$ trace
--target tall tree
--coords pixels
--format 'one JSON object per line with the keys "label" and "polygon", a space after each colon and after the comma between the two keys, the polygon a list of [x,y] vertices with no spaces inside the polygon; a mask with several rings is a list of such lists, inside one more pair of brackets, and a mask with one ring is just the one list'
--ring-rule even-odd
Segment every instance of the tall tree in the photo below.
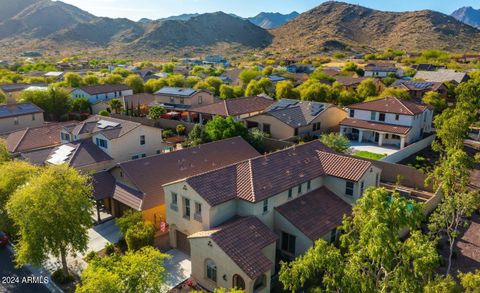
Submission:
{"label": "tall tree", "polygon": [[91,198],[92,190],[89,177],[79,174],[76,170],[65,165],[52,165],[45,168],[42,173],[29,181],[14,192],[7,204],[7,211],[13,222],[19,229],[19,239],[15,255],[16,264],[20,266],[28,264],[39,265],[51,255],[61,258],[62,268],[65,276],[68,276],[67,254],[71,252],[83,251],[87,248],[88,236],[88,230],[91,226],[92,221],[91,216],[93,212],[93,202]]}
{"label": "tall tree", "polygon": [[234,88],[231,86],[224,84],[222,84],[219,90],[220,98],[225,99],[230,99],[235,97]]}
{"label": "tall tree", "polygon": [[379,94],[374,80],[370,78],[362,81],[357,88],[357,92],[358,96],[364,100],[370,97],[373,97],[378,95]]}
{"label": "tall tree", "polygon": [[338,152],[344,152],[350,148],[350,143],[349,139],[345,136],[339,133],[329,133],[331,134],[326,134],[321,136],[320,139],[321,142],[330,148]]}
{"label": "tall tree", "polygon": [[205,126],[205,132],[208,137],[211,141],[215,141],[233,137],[237,136],[241,136],[245,138],[247,137],[248,131],[246,127],[240,122],[235,121],[232,117],[222,118],[224,117],[216,116],[211,120],[209,120]]}
{"label": "tall tree", "polygon": [[82,78],[79,74],[72,72],[67,72],[64,76],[64,80],[65,84],[69,87],[76,88],[80,87],[82,84],[83,79]]}
{"label": "tall tree", "polygon": [[139,76],[135,74],[131,74],[125,78],[124,83],[130,87],[133,91],[135,93],[143,93],[144,91],[144,84],[143,80]]}
{"label": "tall tree", "polygon": [[0,138],[0,164],[4,163],[5,162],[10,161],[11,158],[7,148],[7,144],[5,140]]}
{"label": "tall tree", "polygon": [[275,93],[276,91],[276,99],[297,99],[299,98],[297,92],[294,91],[294,86],[292,82],[290,81],[281,81],[276,84]]}
{"label": "tall tree", "polygon": [[116,114],[119,114],[122,108],[122,104],[120,100],[118,99],[111,99],[109,103],[111,108],[115,111]]}

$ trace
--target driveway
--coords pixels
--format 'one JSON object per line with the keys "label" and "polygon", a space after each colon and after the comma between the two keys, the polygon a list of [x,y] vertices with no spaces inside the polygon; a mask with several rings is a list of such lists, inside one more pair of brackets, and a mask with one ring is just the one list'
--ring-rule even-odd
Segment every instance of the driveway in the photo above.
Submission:
{"label": "driveway", "polygon": [[173,248],[172,250],[165,252],[170,255],[171,255],[171,259],[166,260],[164,266],[167,271],[168,275],[166,280],[165,289],[170,290],[182,282],[190,277],[192,271],[190,257],[182,252]]}
{"label": "driveway", "polygon": [[14,267],[13,258],[13,253],[9,249],[5,248],[0,248],[0,292],[2,293],[6,292],[13,293],[47,293],[51,291],[43,284],[27,283],[28,279],[23,279],[30,277],[42,277],[45,275],[38,273],[31,273],[29,269],[25,268],[25,267],[17,269]]}
{"label": "driveway", "polygon": [[395,153],[399,151],[399,149],[395,147],[391,146],[379,146],[375,144],[365,143],[352,142],[351,141],[350,146],[354,151],[367,151],[372,153],[381,154],[386,154],[387,156]]}

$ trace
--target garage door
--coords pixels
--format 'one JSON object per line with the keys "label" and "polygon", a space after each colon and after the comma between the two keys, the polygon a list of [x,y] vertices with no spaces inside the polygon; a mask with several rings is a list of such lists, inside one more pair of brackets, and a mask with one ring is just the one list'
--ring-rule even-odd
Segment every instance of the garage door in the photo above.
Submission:
{"label": "garage door", "polygon": [[177,249],[187,254],[188,255],[190,255],[190,243],[187,237],[187,235],[178,231],[176,231],[176,235]]}

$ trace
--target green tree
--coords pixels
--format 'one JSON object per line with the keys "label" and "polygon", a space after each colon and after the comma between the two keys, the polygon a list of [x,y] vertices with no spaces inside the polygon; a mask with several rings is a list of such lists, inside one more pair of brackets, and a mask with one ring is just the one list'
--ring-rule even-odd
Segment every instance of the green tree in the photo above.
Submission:
{"label": "green tree", "polygon": [[378,95],[378,92],[377,87],[374,80],[369,78],[362,81],[357,88],[357,93],[360,98],[364,100],[368,98],[369,97],[373,97]]}
{"label": "green tree", "polygon": [[276,84],[276,88],[275,90],[277,99],[298,99],[298,93],[294,91],[294,86],[292,82],[290,81],[281,81]]}
{"label": "green tree", "polygon": [[467,136],[468,130],[473,120],[470,116],[471,112],[448,108],[439,115],[435,117],[434,123],[436,130],[437,137],[440,143],[434,144],[434,149],[438,151],[441,147],[445,147],[447,149],[460,149],[463,145],[463,141]]}
{"label": "green tree", "polygon": [[128,249],[136,251],[146,246],[153,246],[155,237],[155,226],[150,222],[146,222],[142,221],[128,229],[125,235],[125,240],[127,244]]}
{"label": "green tree", "polygon": [[224,99],[228,99],[235,98],[235,94],[234,89],[233,87],[225,84],[222,84],[220,87],[219,94],[220,92],[220,98]]}
{"label": "green tree", "polygon": [[148,115],[149,119],[153,119],[154,120],[158,119],[164,114],[167,112],[165,108],[162,106],[153,106],[149,108],[149,112]]}
{"label": "green tree", "polygon": [[256,96],[262,93],[262,89],[260,86],[258,81],[256,80],[251,80],[248,84],[245,91],[245,95],[249,97],[254,96]]}
{"label": "green tree", "polygon": [[82,78],[79,74],[72,72],[67,72],[64,76],[64,80],[65,84],[69,87],[76,88],[80,87],[82,84]]}
{"label": "green tree", "polygon": [[249,83],[260,75],[260,73],[258,70],[254,69],[245,69],[247,70],[243,70],[239,75],[239,78],[242,82],[244,85],[248,85]]}
{"label": "green tree", "polygon": [[338,152],[344,152],[350,148],[350,143],[349,139],[345,136],[339,133],[329,133],[331,134],[322,135],[320,139],[321,142],[330,148]]}
{"label": "green tree", "polygon": [[240,122],[235,121],[232,117],[222,118],[224,117],[216,116],[211,120],[209,120],[205,126],[205,132],[208,137],[211,141],[215,141],[224,139],[238,136],[247,137],[248,131],[246,127]]}
{"label": "green tree", "polygon": [[441,113],[446,107],[447,109],[447,102],[445,98],[441,96],[438,92],[430,91],[426,93],[422,99],[422,102],[433,107],[435,112],[437,113]]}
{"label": "green tree", "polygon": [[138,211],[132,210],[127,210],[123,215],[115,220],[117,225],[119,228],[121,234],[125,237],[126,234],[129,229],[135,226],[139,223],[143,222],[142,215],[142,213]]}
{"label": "green tree", "polygon": [[162,70],[163,72],[172,73],[174,72],[174,67],[175,67],[173,63],[167,63],[162,65]]}
{"label": "green tree", "polygon": [[124,68],[118,67],[116,67],[112,72],[112,74],[114,74],[122,76],[124,78],[125,78],[133,73],[129,70]]}
{"label": "green tree", "polygon": [[233,88],[235,97],[243,97],[245,94],[245,92],[242,86],[234,86]]}
{"label": "green tree", "polygon": [[271,80],[268,78],[264,77],[259,80],[258,81],[258,86],[261,90],[262,93],[269,94],[270,90],[273,88],[273,84]]}
{"label": "green tree", "polygon": [[207,77],[204,82],[212,88],[214,89],[214,95],[217,96],[220,94],[220,88],[223,83],[223,82],[220,78],[211,76],[209,77]]}
{"label": "green tree", "polygon": [[72,106],[72,110],[74,111],[78,111],[80,112],[89,110],[91,105],[88,99],[84,98],[75,98],[77,99],[73,99]]}
{"label": "green tree", "polygon": [[261,74],[265,76],[272,75],[273,71],[273,67],[271,66],[266,66],[262,71],[262,73]]}
{"label": "green tree", "polygon": [[131,74],[125,78],[124,83],[132,89],[134,93],[140,93],[144,92],[144,84],[143,80],[139,76],[135,74]]}
{"label": "green tree", "polygon": [[168,83],[166,79],[160,78],[162,79],[149,79],[144,85],[144,91],[147,93],[154,93],[161,89],[162,88],[168,85]]}
{"label": "green tree", "polygon": [[187,141],[190,146],[197,146],[207,141],[208,140],[208,136],[207,135],[204,131],[201,125],[197,124],[196,124],[190,132],[189,132]]}
{"label": "green tree", "polygon": [[103,78],[102,83],[105,84],[118,84],[122,83],[124,78],[119,74],[110,74]]}
{"label": "green tree", "polygon": [[329,86],[314,80],[309,80],[297,88],[299,89],[301,100],[308,101],[327,102],[332,100],[331,97],[331,88]]}
{"label": "green tree", "polygon": [[82,83],[89,86],[96,85],[98,85],[100,81],[99,82],[99,78],[96,75],[92,74],[87,74],[87,75],[83,77],[83,81]]}
{"label": "green tree", "polygon": [[183,75],[179,74],[171,74],[171,75],[166,78],[166,79],[168,86],[173,87],[183,87],[185,84],[185,79]]}
{"label": "green tree", "polygon": [[[114,255],[107,257],[93,259],[82,273],[82,281],[80,285],[77,285],[76,292],[84,293],[97,292],[106,292],[110,293],[125,292],[163,292],[167,273],[164,267],[164,260],[171,256],[162,253],[153,247],[145,247],[137,251],[127,251],[124,256]],[[104,277],[104,282],[99,280],[99,276]]]}
{"label": "green tree", "polygon": [[[2,104],[6,103],[6,95],[2,92],[0,92],[0,104]],[[1,81],[3,80],[0,79],[0,83],[5,83]]]}
{"label": "green tree", "polygon": [[474,272],[464,273],[460,273],[459,275],[460,281],[465,293],[478,293],[478,291],[480,287],[480,270],[478,269]]}
{"label": "green tree", "polygon": [[109,103],[110,107],[114,110],[116,114],[119,114],[123,106],[121,101],[118,99],[111,99]]}
{"label": "green tree", "polygon": [[4,163],[11,160],[10,154],[8,150],[6,141],[5,140],[0,138],[0,164]]}
{"label": "green tree", "polygon": [[405,100],[409,100],[412,98],[407,90],[392,88],[385,88],[387,89],[383,90],[379,96],[381,98],[391,97],[395,97],[399,99]]}
{"label": "green tree", "polygon": [[178,124],[175,129],[177,134],[180,135],[181,135],[185,134],[186,128],[183,124]]}
{"label": "green tree", "polygon": [[[436,243],[418,230],[423,218],[423,206],[396,193],[392,194],[382,188],[368,188],[353,208],[353,216],[344,218],[341,228],[340,249],[328,244],[323,240],[319,240],[306,253],[290,263],[281,263],[279,278],[285,289],[295,291],[306,285],[310,288],[316,288],[330,292],[420,292],[430,282],[440,261],[436,248]],[[404,227],[410,230],[410,237],[404,241],[399,236]]]}
{"label": "green tree", "polygon": [[30,180],[15,191],[7,203],[7,211],[14,224],[18,227],[19,235],[15,256],[15,261],[19,267],[28,264],[39,265],[51,255],[61,258],[62,268],[65,276],[68,276],[67,255],[70,252],[84,251],[87,247],[88,239],[88,230],[91,226],[92,220],[93,203],[91,199],[92,189],[89,176],[82,175],[76,170],[65,165],[52,165],[45,168],[41,174]]}
{"label": "green tree", "polygon": [[31,102],[35,104],[41,108],[45,111],[46,118],[50,120],[59,120],[67,115],[71,108],[72,100],[67,91],[63,89],[51,86],[46,90],[41,90],[23,91],[20,96],[20,100],[26,102]]}
{"label": "green tree", "polygon": [[109,117],[110,115],[110,113],[109,112],[105,110],[101,110],[98,114],[98,115],[106,117]]}

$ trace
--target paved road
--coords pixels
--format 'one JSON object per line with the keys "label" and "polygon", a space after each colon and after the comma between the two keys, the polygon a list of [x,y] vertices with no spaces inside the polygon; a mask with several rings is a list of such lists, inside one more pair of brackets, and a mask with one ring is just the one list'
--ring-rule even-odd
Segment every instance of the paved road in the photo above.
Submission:
{"label": "paved road", "polygon": [[0,248],[0,292],[2,293],[6,292],[11,293],[47,293],[51,292],[42,284],[36,284],[32,282],[35,282],[31,280],[29,285],[27,277],[36,277],[31,274],[29,270],[25,268],[15,269],[12,261],[13,255],[7,248]]}

